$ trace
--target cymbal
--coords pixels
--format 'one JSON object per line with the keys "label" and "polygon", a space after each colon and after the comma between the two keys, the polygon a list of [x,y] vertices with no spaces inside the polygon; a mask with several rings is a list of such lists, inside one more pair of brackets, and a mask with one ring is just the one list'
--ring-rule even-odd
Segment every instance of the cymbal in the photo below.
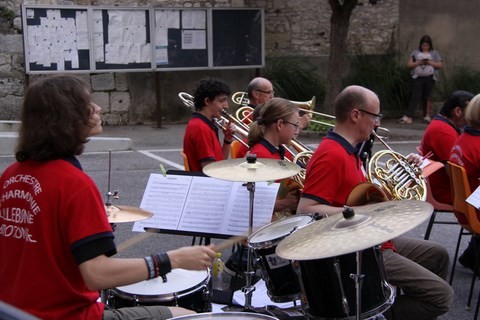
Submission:
{"label": "cymbal", "polygon": [[241,182],[248,182],[271,181],[287,178],[295,175],[302,169],[297,165],[283,160],[259,158],[255,162],[250,163],[244,158],[237,158],[239,159],[221,160],[223,161],[212,162],[203,168],[203,172],[207,175],[211,177],[223,180]]}
{"label": "cymbal", "polygon": [[153,213],[146,211],[142,209],[133,207],[125,206],[117,206],[111,205],[109,206],[105,206],[106,211],[109,223],[115,223],[132,222],[147,219],[153,216]]}
{"label": "cymbal", "polygon": [[433,211],[432,205],[427,202],[414,200],[399,200],[370,204],[363,206],[351,207],[354,211],[354,216],[348,220],[341,214],[334,215],[309,224],[295,231],[280,242],[276,249],[276,254],[282,258],[292,260],[307,260],[328,258],[358,251],[375,246],[405,233],[417,226],[429,218]]}

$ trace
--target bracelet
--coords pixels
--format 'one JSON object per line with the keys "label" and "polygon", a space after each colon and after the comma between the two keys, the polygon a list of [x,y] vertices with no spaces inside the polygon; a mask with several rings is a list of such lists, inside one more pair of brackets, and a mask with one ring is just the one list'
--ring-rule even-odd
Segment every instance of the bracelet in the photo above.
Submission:
{"label": "bracelet", "polygon": [[148,272],[148,276],[147,280],[152,279],[155,277],[155,271],[154,264],[153,260],[151,256],[145,256],[144,259],[146,263]]}
{"label": "bracelet", "polygon": [[232,142],[232,140],[229,141],[229,140],[224,139],[224,143],[227,144],[231,144]]}
{"label": "bracelet", "polygon": [[155,260],[157,264],[158,271],[157,276],[163,276],[168,273],[172,270],[171,265],[171,263],[167,253],[161,253],[159,254],[155,254],[153,255]]}

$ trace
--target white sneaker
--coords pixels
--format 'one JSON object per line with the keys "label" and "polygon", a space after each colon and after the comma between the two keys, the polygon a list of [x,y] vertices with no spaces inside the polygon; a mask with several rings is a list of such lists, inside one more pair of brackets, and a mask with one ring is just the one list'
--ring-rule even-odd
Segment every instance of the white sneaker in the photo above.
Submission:
{"label": "white sneaker", "polygon": [[425,116],[423,120],[424,123],[428,124],[432,121],[431,120],[430,116]]}

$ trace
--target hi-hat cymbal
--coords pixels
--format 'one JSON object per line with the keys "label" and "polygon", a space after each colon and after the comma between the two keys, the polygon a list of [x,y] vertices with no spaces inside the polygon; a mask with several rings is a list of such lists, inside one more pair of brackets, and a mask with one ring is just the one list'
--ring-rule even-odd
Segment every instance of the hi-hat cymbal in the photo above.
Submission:
{"label": "hi-hat cymbal", "polygon": [[371,204],[363,206],[353,207],[355,215],[349,219],[344,218],[342,214],[331,216],[307,225],[294,232],[281,241],[276,249],[276,254],[284,259],[295,260],[307,260],[328,258],[358,251],[375,246],[405,233],[427,220],[433,211],[432,205],[427,202],[412,200],[400,200]]}
{"label": "hi-hat cymbal", "polygon": [[142,209],[133,207],[125,206],[116,206],[110,205],[105,207],[109,223],[114,223],[133,222],[150,218],[153,214],[153,213],[146,211]]}
{"label": "hi-hat cymbal", "polygon": [[301,169],[298,165],[282,160],[258,158],[255,162],[250,163],[244,158],[240,158],[238,159],[224,160],[210,163],[203,168],[203,172],[208,176],[223,180],[241,182],[248,182],[271,181],[287,178],[296,175]]}

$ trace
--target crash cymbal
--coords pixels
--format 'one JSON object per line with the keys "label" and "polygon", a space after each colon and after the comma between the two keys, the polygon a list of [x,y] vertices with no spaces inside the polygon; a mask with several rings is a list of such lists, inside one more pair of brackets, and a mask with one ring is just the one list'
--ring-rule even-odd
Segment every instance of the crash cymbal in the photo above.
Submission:
{"label": "crash cymbal", "polygon": [[260,158],[253,162],[247,162],[247,159],[243,158],[235,159],[212,162],[203,168],[203,172],[207,175],[211,177],[223,180],[241,182],[248,182],[271,181],[287,178],[296,175],[301,169],[298,165],[282,160]]}
{"label": "crash cymbal", "polygon": [[292,260],[307,260],[328,258],[358,251],[375,246],[405,233],[417,226],[429,218],[433,211],[432,205],[427,202],[412,200],[402,200],[378,203],[355,207],[351,207],[354,211],[354,217],[346,218],[341,214],[334,215],[309,224],[295,231],[280,242],[276,249],[276,254],[282,258]]}
{"label": "crash cymbal", "polygon": [[125,206],[115,206],[111,205],[109,206],[105,206],[106,211],[109,223],[115,223],[132,222],[147,219],[151,217],[153,213],[146,211],[142,209],[133,207]]}

